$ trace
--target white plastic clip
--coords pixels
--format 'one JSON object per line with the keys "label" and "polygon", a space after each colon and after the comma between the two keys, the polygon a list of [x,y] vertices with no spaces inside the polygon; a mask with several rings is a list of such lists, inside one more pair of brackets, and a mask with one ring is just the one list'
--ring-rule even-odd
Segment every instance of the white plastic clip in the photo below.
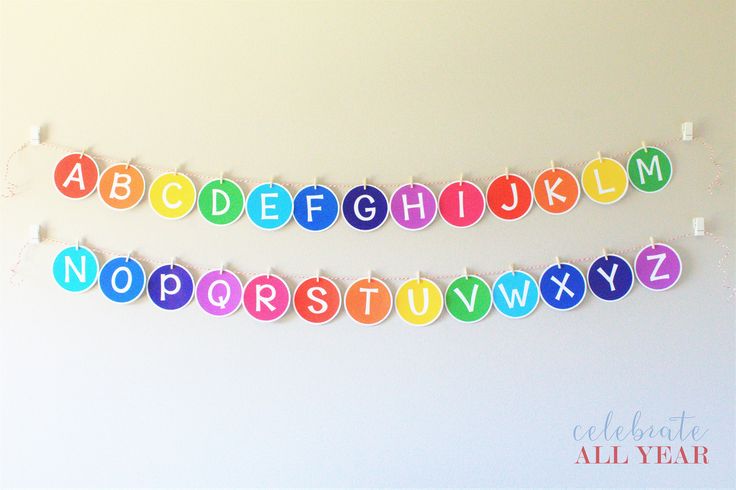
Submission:
{"label": "white plastic clip", "polygon": [[272,176],[269,181],[269,188],[272,188],[274,183],[274,179]]}
{"label": "white plastic clip", "polygon": [[684,122],[682,125],[682,140],[685,141],[692,141],[693,139],[693,122]]}
{"label": "white plastic clip", "polygon": [[368,277],[367,279],[369,283],[371,283],[373,278],[372,275],[372,270],[369,270],[368,273]]}
{"label": "white plastic clip", "polygon": [[556,169],[556,165],[554,160],[550,160],[550,166],[552,171],[554,172]]}
{"label": "white plastic clip", "polygon": [[508,167],[504,167],[505,178],[508,179],[509,179],[509,169]]}
{"label": "white plastic clip", "polygon": [[641,142],[641,147],[646,154],[648,152],[648,148],[645,141],[643,139]]}
{"label": "white plastic clip", "polygon": [[132,254],[132,251],[129,251],[126,256],[125,263],[129,262],[130,259]]}
{"label": "white plastic clip", "polygon": [[175,176],[179,175],[178,174],[178,167],[174,167],[173,174]]}
{"label": "white plastic clip", "polygon": [[510,265],[509,263],[509,268],[513,276],[516,272],[515,267],[513,263],[511,263]]}
{"label": "white plastic clip", "polygon": [[602,163],[603,159],[602,160],[602,155],[600,151],[597,152],[598,160],[598,161]]}
{"label": "white plastic clip", "polygon": [[221,183],[222,185],[223,181],[224,172],[220,172],[219,181],[220,185]]}
{"label": "white plastic clip", "polygon": [[464,267],[464,277],[466,280],[469,279],[468,268],[466,267]]}
{"label": "white plastic clip", "polygon": [[410,188],[414,189],[414,180],[413,176],[410,176],[409,181]]}
{"label": "white plastic clip", "polygon": [[556,256],[555,258],[558,269],[561,269],[561,262],[559,256]]}
{"label": "white plastic clip", "polygon": [[651,235],[649,238],[650,247],[653,249],[655,248],[654,238]]}
{"label": "white plastic clip", "polygon": [[416,279],[417,283],[421,283],[422,278],[421,275],[421,271],[417,271]]}
{"label": "white plastic clip", "polygon": [[317,190],[317,177],[314,177],[313,180],[313,189]]}
{"label": "white plastic clip", "polygon": [[464,173],[460,173],[459,183],[461,187],[463,185],[464,175]]}
{"label": "white plastic clip", "polygon": [[31,126],[30,131],[30,143],[33,145],[40,145],[41,143],[41,126]]}
{"label": "white plastic clip", "polygon": [[272,267],[268,267],[268,269],[266,275],[268,279],[270,279],[272,271]]}
{"label": "white plastic clip", "polygon": [[175,265],[175,257],[172,257],[171,260],[170,265],[170,269],[173,270]]}
{"label": "white plastic clip", "polygon": [[132,159],[130,158],[129,157],[125,164],[125,170],[128,170],[130,166],[131,162]]}
{"label": "white plastic clip", "polygon": [[220,275],[222,275],[224,273],[225,263],[223,262],[221,262],[219,270]]}
{"label": "white plastic clip", "polygon": [[317,269],[316,276],[316,281],[318,284],[321,278],[321,270],[319,269]]}
{"label": "white plastic clip", "polygon": [[83,148],[81,152],[80,153],[80,159],[79,157],[80,163],[85,156],[86,150],[86,149],[87,148]]}
{"label": "white plastic clip", "polygon": [[694,218],[693,219],[693,232],[694,236],[704,236],[705,234],[705,227],[704,218],[702,217],[696,217]]}
{"label": "white plastic clip", "polygon": [[41,227],[38,223],[33,225],[30,225],[29,230],[29,244],[39,244],[41,241]]}
{"label": "white plastic clip", "polygon": [[368,178],[364,177],[362,182],[363,190],[366,190],[367,184],[367,179]]}
{"label": "white plastic clip", "polygon": [[80,244],[80,239],[77,239],[75,242],[75,249],[78,250],[79,250]]}
{"label": "white plastic clip", "polygon": [[605,260],[608,260],[609,256],[606,248],[603,248],[602,251],[603,257],[604,255]]}

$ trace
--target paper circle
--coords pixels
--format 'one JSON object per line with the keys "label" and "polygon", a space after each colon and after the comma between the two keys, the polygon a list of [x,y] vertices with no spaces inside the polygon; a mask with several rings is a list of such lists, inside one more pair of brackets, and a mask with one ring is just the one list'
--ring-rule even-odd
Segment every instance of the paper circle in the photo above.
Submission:
{"label": "paper circle", "polygon": [[631,154],[627,165],[629,181],[635,189],[645,193],[652,193],[661,191],[670,183],[673,171],[673,167],[670,159],[666,153],[658,147],[650,147],[640,148]]}
{"label": "paper circle", "polygon": [[303,228],[308,231],[319,232],[326,230],[332,226],[338,220],[340,205],[337,196],[329,187],[321,185],[311,185],[303,188],[298,192],[294,198],[294,217],[296,222]]}
{"label": "paper circle", "polygon": [[290,193],[284,186],[276,183],[263,183],[252,189],[248,196],[246,206],[248,216],[252,223],[259,228],[266,230],[275,230],[285,226],[292,217],[293,209],[293,201]]}
{"label": "paper circle", "polygon": [[445,222],[454,227],[461,228],[466,228],[472,226],[480,221],[485,211],[486,204],[484,195],[481,189],[475,183],[463,180],[453,182],[444,187],[439,196],[438,202],[439,214]]}
{"label": "paper circle", "polygon": [[200,190],[197,203],[199,212],[204,219],[211,223],[219,226],[223,226],[231,224],[239,220],[243,213],[245,208],[245,197],[242,188],[235,182],[229,179],[215,179],[210,181]]}
{"label": "paper circle", "polygon": [[564,214],[570,211],[577,205],[581,193],[580,186],[577,179],[573,173],[563,168],[554,167],[543,171],[536,178],[533,186],[535,201],[540,208],[547,213],[555,215]]}
{"label": "paper circle", "polygon": [[533,276],[523,271],[509,271],[501,275],[495,282],[493,286],[493,302],[496,309],[503,315],[509,318],[516,319],[524,318],[532,313],[539,303],[539,290],[536,282]]}
{"label": "paper circle", "polygon": [[226,269],[214,269],[205,273],[198,281],[196,287],[196,298],[197,302],[203,311],[211,316],[220,317],[225,317],[234,313],[240,307],[243,292],[243,288],[240,279],[232,272]]}
{"label": "paper circle", "polygon": [[487,190],[486,195],[488,207],[493,215],[505,221],[514,221],[523,218],[531,209],[533,202],[533,196],[531,187],[527,181],[522,177],[516,174],[505,174],[497,177],[492,180]]}
{"label": "paper circle", "polygon": [[612,302],[618,301],[626,297],[633,287],[634,278],[633,270],[627,260],[618,255],[612,254],[607,254],[609,255],[598,257],[591,265],[587,272],[589,290],[597,297],[603,301]]}
{"label": "paper circle", "polygon": [[590,160],[583,169],[581,177],[581,181],[584,192],[594,202],[605,205],[613,204],[621,199],[626,193],[628,186],[628,177],[625,169],[618,161],[608,158]]}
{"label": "paper circle", "polygon": [[98,259],[92,251],[86,247],[82,246],[70,246],[60,251],[54,260],[52,270],[55,281],[64,289],[70,292],[79,293],[86,291],[93,287],[97,280],[99,265]]}
{"label": "paper circle", "polygon": [[191,212],[195,205],[197,197],[196,187],[189,177],[180,173],[169,172],[159,175],[151,184],[148,197],[151,208],[160,216],[166,219],[176,220],[184,217]]}
{"label": "paper circle", "polygon": [[343,199],[342,208],[342,213],[348,225],[357,230],[366,232],[375,230],[382,226],[388,217],[389,209],[387,196],[378,187],[370,185],[358,185],[349,190]]}
{"label": "paper circle", "polygon": [[437,213],[437,201],[433,193],[427,186],[416,183],[411,184],[406,184],[398,188],[392,195],[390,202],[391,215],[394,221],[402,228],[411,231],[416,231],[424,229],[434,221]]}
{"label": "paper circle", "polygon": [[387,285],[381,280],[374,278],[362,278],[352,283],[345,292],[344,301],[345,309],[349,316],[357,323],[361,325],[370,326],[378,325],[388,317],[391,311],[393,301],[391,292]]}
{"label": "paper circle", "polygon": [[279,277],[273,274],[262,274],[254,277],[247,282],[243,291],[243,306],[247,313],[254,319],[263,322],[273,322],[284,316],[288,310],[291,300],[290,291],[285,281]]}
{"label": "paper circle", "polygon": [[121,164],[115,164],[105,169],[102,173],[99,179],[98,190],[98,194],[103,203],[112,209],[119,210],[127,210],[132,208],[139,204],[145,193],[145,180],[143,175],[139,169],[134,166],[123,163]]}
{"label": "paper circle", "polygon": [[572,264],[563,262],[559,264],[554,264],[548,267],[540,277],[539,286],[542,299],[550,308],[560,311],[568,311],[577,307],[583,300],[586,294],[587,287],[585,277],[581,270]]}
{"label": "paper circle", "polygon": [[475,323],[486,317],[490,312],[492,308],[492,292],[491,288],[483,279],[478,276],[472,275],[457,277],[447,288],[445,295],[445,305],[448,312],[452,317],[461,322],[466,323]]}
{"label": "paper circle", "polygon": [[59,192],[66,197],[75,200],[86,198],[94,192],[97,185],[99,174],[99,168],[96,162],[89,155],[78,153],[73,153],[63,157],[56,165],[53,175],[54,185]]}
{"label": "paper circle", "polygon": [[194,296],[194,279],[191,273],[185,268],[177,264],[166,264],[160,266],[153,271],[149,277],[147,285],[147,292],[149,297],[154,304],[163,310],[172,311],[180,309],[188,305]]}
{"label": "paper circle", "polygon": [[429,279],[422,278],[420,279],[410,279],[400,286],[396,293],[395,306],[397,312],[399,316],[405,323],[415,326],[427,326],[433,323],[440,315],[443,309],[443,295],[438,285]]}
{"label": "paper circle", "polygon": [[303,280],[296,288],[293,301],[295,310],[298,316],[307,322],[314,325],[321,325],[329,322],[336,317],[339,312],[341,305],[341,292],[335,283],[330,279],[323,277],[314,277]]}
{"label": "paper circle", "polygon": [[660,243],[655,243],[653,248],[650,244],[645,247],[638,253],[634,262],[637,281],[646,288],[655,291],[663,291],[671,288],[679,281],[682,271],[682,262],[678,253],[670,246]]}
{"label": "paper circle", "polygon": [[146,275],[144,269],[138,261],[129,257],[114,257],[106,262],[102,267],[99,276],[99,285],[102,292],[106,298],[115,303],[122,304],[132,303],[140,297],[146,288]]}

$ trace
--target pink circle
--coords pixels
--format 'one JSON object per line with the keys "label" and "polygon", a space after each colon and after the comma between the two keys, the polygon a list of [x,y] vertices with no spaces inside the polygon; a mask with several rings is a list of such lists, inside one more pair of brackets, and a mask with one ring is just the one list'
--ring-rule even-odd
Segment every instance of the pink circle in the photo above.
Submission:
{"label": "pink circle", "polygon": [[290,303],[290,292],[288,286],[282,278],[272,274],[263,274],[253,278],[246,283],[243,294],[243,306],[247,313],[253,318],[259,321],[266,322],[272,322],[281,318],[288,310]]}
{"label": "pink circle", "polygon": [[474,183],[466,181],[456,181],[447,185],[441,192],[439,198],[439,212],[444,221],[454,227],[463,228],[469,227],[479,222],[484,213],[486,204],[484,194],[480,188]]}

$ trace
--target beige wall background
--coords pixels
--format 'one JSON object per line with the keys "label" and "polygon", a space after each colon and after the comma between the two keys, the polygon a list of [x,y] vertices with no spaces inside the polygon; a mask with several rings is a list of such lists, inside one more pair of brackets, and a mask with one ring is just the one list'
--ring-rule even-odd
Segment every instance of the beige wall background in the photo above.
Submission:
{"label": "beige wall background", "polygon": [[[0,1],[0,154],[5,156],[27,139],[29,126],[43,123],[45,140],[168,168],[295,181],[360,182],[364,176],[377,183],[466,178],[499,174],[504,166],[519,170],[542,169],[551,158],[563,164],[631,150],[643,139],[654,144],[677,137],[682,121],[693,121],[723,167],[722,186],[706,193],[715,171],[702,144],[677,142],[665,147],[676,165],[673,183],[661,194],[646,195],[630,190],[620,203],[606,208],[583,198],[574,212],[555,218],[535,209],[521,222],[503,223],[488,216],[475,228],[456,231],[438,220],[424,232],[409,233],[390,223],[374,234],[354,233],[342,220],[326,234],[309,234],[292,224],[277,232],[260,232],[245,219],[226,229],[215,229],[194,213],[178,223],[161,220],[144,203],[128,213],[114,213],[95,197],[78,203],[63,199],[51,188],[51,170],[63,153],[47,148],[28,148],[11,162],[10,175],[20,194],[2,201],[2,267],[8,272],[27,237],[28,224],[41,223],[47,236],[156,257],[215,267],[224,258],[239,269],[297,273],[402,275],[441,274],[552,262],[554,256],[577,258],[689,232],[693,216],[705,216],[708,229],[734,245],[735,9],[734,1],[614,2],[205,2],[11,1]],[[395,315],[377,328],[358,328],[343,314],[327,327],[308,327],[292,313],[274,325],[255,324],[242,312],[222,320],[210,319],[194,304],[174,315],[156,310],[146,298],[123,308],[108,303],[97,289],[74,297],[55,286],[49,270],[58,247],[46,243],[26,250],[14,280],[3,279],[0,337],[0,483],[6,486],[489,486],[493,485],[724,486],[734,485],[734,312],[718,266],[723,250],[710,238],[688,238],[674,244],[685,262],[684,278],[673,290],[658,294],[637,286],[623,302],[608,305],[589,296],[580,308],[565,315],[542,306],[529,318],[513,322],[494,312],[478,326],[464,326],[444,316],[430,328],[408,328]],[[571,436],[575,424],[600,425],[609,410],[624,425],[641,409],[644,422],[660,424],[684,410],[709,431],[704,439],[712,459],[707,467],[626,465],[612,468],[575,466],[579,445]],[[733,261],[726,261],[728,280],[733,285]]]}

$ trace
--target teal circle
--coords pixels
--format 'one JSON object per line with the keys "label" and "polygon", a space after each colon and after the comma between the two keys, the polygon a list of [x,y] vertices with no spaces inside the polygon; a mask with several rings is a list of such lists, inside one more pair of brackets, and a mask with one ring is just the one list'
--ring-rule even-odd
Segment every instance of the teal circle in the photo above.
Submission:
{"label": "teal circle", "polygon": [[52,270],[55,281],[65,290],[76,293],[80,293],[88,290],[96,284],[99,268],[99,263],[97,258],[92,251],[85,247],[81,246],[71,246],[62,250],[56,257],[53,264]]}
{"label": "teal circle", "polygon": [[248,196],[246,206],[248,216],[252,223],[260,228],[268,230],[274,230],[283,227],[290,219],[293,213],[293,200],[287,189],[282,185],[275,183],[265,183],[259,185],[252,190]]}
{"label": "teal circle", "polygon": [[640,148],[630,156],[627,166],[627,172],[629,180],[633,187],[642,192],[648,193],[652,193],[660,191],[668,185],[672,177],[673,169],[671,161],[667,154],[662,150],[656,147],[649,146]]}
{"label": "teal circle", "polygon": [[448,287],[445,293],[445,306],[449,314],[458,321],[465,323],[474,323],[479,321],[486,317],[491,310],[492,306],[492,292],[491,288],[482,278],[472,275],[457,277]]}
{"label": "teal circle", "polygon": [[503,315],[514,319],[523,318],[531,314],[537,306],[540,298],[538,286],[536,280],[528,273],[521,271],[510,271],[501,275],[495,282],[493,286],[493,302],[497,310]]}

